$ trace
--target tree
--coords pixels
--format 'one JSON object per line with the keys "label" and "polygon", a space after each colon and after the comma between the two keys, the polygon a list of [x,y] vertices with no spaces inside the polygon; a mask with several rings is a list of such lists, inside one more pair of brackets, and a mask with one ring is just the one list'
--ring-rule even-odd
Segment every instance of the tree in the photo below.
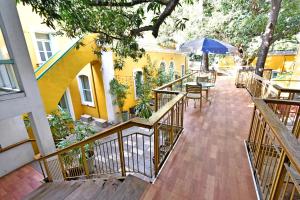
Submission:
{"label": "tree", "polygon": [[[202,9],[201,6],[192,6],[184,5],[176,10],[168,20],[168,23],[162,26],[162,33],[159,39],[162,40],[173,37],[180,43],[186,40],[204,37],[210,37],[225,41],[239,48],[241,55],[243,65],[250,64],[257,55],[262,36],[268,22],[268,15],[270,11],[271,5],[269,1],[255,0],[204,0]],[[291,41],[284,49],[295,49],[299,42],[295,36],[300,30],[300,10],[299,1],[283,0],[276,27],[273,38],[270,44],[272,49],[276,50],[278,46],[282,51],[282,45],[281,45],[277,45],[283,41]],[[190,28],[181,31],[176,30],[176,24],[178,16],[188,19],[185,24],[185,26]],[[184,37],[184,39],[178,40],[180,34]],[[189,13],[184,9],[189,8]]]}
{"label": "tree", "polygon": [[138,46],[136,39],[142,37],[142,33],[146,31],[151,31],[153,36],[157,37],[161,26],[163,23],[171,14],[179,4],[179,0],[17,0],[25,4],[30,5],[34,11],[42,16],[46,25],[70,37],[81,37],[88,33],[94,33],[98,34],[97,44],[101,47],[101,51],[106,50],[105,46],[110,45],[110,47],[120,58],[129,57],[136,59],[140,58],[144,54],[144,50]]}

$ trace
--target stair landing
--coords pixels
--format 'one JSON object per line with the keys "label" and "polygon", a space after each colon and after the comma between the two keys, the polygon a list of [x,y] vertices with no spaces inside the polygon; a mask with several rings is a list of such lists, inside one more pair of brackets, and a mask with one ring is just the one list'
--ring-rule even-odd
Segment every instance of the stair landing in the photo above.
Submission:
{"label": "stair landing", "polygon": [[59,199],[70,200],[130,200],[138,200],[142,195],[149,184],[149,183],[129,174],[123,181],[113,178],[107,180],[101,179],[95,179],[75,181],[68,181],[60,182],[46,183],[41,186],[37,189],[25,197],[25,200],[37,200],[41,199],[46,200],[55,200]]}

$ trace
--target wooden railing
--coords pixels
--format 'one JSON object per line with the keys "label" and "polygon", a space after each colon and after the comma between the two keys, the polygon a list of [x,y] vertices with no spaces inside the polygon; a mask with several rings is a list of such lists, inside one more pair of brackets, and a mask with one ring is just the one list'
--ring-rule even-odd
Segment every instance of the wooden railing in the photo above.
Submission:
{"label": "wooden railing", "polygon": [[[282,110],[280,109],[274,109],[275,104],[277,108],[283,103],[288,106],[292,102],[274,101],[259,99],[253,99],[255,105],[249,136],[246,142],[249,156],[259,194],[261,199],[299,199],[300,195],[299,181],[300,173],[300,143],[292,132],[286,127],[277,111]],[[276,115],[273,110],[277,112]]]}
{"label": "wooden railing", "polygon": [[168,101],[160,103],[156,111],[149,119],[135,118],[104,131],[96,134],[85,140],[71,145],[48,155],[42,156],[39,160],[46,174],[49,181],[66,180],[81,178],[88,178],[111,174],[118,176],[125,176],[129,173],[134,173],[150,180],[150,181],[157,176],[172,148],[183,130],[183,109],[185,92],[162,90],[168,87],[172,89],[176,88],[177,83],[182,84],[183,80],[192,75],[188,75],[180,79],[174,81],[159,88],[154,91],[156,95],[168,96]]}
{"label": "wooden railing", "polygon": [[177,93],[180,92],[184,91],[184,83],[186,82],[195,80],[195,77],[194,77],[197,73],[198,72],[193,72],[173,81],[163,85],[153,90],[155,99],[155,111],[156,111],[176,96]]}
{"label": "wooden railing", "polygon": [[283,88],[276,84],[275,84],[271,81],[265,79],[253,73],[249,78],[247,82],[246,88],[251,95],[251,96],[259,98],[283,99],[287,99],[291,100],[295,98],[295,95],[300,94],[300,89]]}

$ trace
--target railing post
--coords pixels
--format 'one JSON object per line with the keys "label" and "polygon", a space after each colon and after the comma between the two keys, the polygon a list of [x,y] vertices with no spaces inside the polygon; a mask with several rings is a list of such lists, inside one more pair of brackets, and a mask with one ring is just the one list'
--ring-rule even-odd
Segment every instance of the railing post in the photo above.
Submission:
{"label": "railing post", "polygon": [[180,123],[181,127],[183,127],[184,113],[184,105],[185,101],[184,103],[185,100],[184,99],[185,97],[182,98],[181,109],[181,125]]}
{"label": "railing post", "polygon": [[49,182],[52,182],[53,180],[50,172],[49,169],[47,162],[44,158],[43,161],[43,162],[47,176]]}
{"label": "railing post", "polygon": [[122,176],[125,177],[126,175],[125,161],[124,154],[124,149],[122,135],[122,131],[118,131],[118,143],[120,155],[120,159],[121,171]]}
{"label": "railing post", "polygon": [[158,109],[158,93],[155,91],[154,90],[155,96],[155,113]]}
{"label": "railing post", "polygon": [[89,176],[89,169],[87,161],[85,154],[85,149],[83,145],[81,147],[80,145],[82,157],[82,161],[84,169],[86,176]]}
{"label": "railing post", "polygon": [[170,137],[170,145],[173,145],[174,137],[174,128],[173,130],[174,122],[174,106],[171,110],[171,122]]}
{"label": "railing post", "polygon": [[62,172],[64,179],[65,181],[67,177],[66,175],[66,172],[64,166],[64,162],[62,157],[61,154],[58,154],[58,158]]}
{"label": "railing post", "polygon": [[254,104],[253,115],[252,113],[252,118],[250,126],[250,129],[248,137],[248,142],[250,142],[251,135],[254,122],[255,115],[256,111],[256,107]]}
{"label": "railing post", "polygon": [[283,186],[286,173],[287,172],[285,167],[284,164],[286,159],[286,155],[283,149],[280,155],[279,161],[275,176],[273,180],[273,183],[270,192],[270,198],[268,199],[279,199],[280,194],[280,190],[282,187]]}
{"label": "railing post", "polygon": [[154,126],[154,164],[155,176],[159,175],[158,174],[159,168],[159,155],[160,157],[159,152],[159,135],[158,126],[156,123]]}

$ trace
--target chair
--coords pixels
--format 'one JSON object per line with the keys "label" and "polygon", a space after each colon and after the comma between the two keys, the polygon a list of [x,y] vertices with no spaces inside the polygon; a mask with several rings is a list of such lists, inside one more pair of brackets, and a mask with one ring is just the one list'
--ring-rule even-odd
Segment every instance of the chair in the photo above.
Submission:
{"label": "chair", "polygon": [[186,92],[187,92],[185,104],[185,109],[187,105],[188,107],[188,101],[189,99],[193,99],[194,101],[194,108],[196,108],[196,100],[200,100],[200,110],[202,106],[202,86],[201,84],[199,85],[186,85]]}
{"label": "chair", "polygon": [[[201,85],[201,82],[209,82],[209,80],[208,76],[203,76],[205,77],[197,77],[196,79],[197,85]],[[209,89],[208,87],[202,87],[202,91],[205,91],[206,95],[206,99],[208,99],[208,95]]]}

